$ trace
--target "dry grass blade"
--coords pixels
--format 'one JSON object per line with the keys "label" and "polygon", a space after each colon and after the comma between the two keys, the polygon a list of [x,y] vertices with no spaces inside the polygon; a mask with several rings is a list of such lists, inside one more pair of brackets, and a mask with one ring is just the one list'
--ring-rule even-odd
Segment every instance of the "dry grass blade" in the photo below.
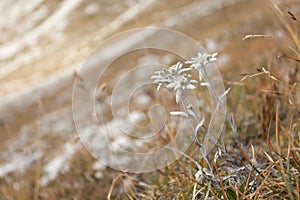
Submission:
{"label": "dry grass blade", "polygon": [[36,165],[36,170],[35,181],[34,194],[34,198],[32,199],[36,200],[40,199],[39,198],[38,194],[39,196],[40,184],[41,168],[42,167],[40,159],[38,159]]}
{"label": "dry grass blade", "polygon": [[229,186],[235,191],[236,191],[236,195],[238,200],[238,196],[241,195],[243,199],[244,199],[247,200],[245,199],[249,200],[251,199],[247,197],[243,192],[239,190],[240,189],[233,186]]}
{"label": "dry grass blade", "polygon": [[118,174],[117,177],[114,178],[110,187],[107,197],[108,200],[111,200],[112,198],[112,193],[116,184],[120,177],[122,177],[122,174]]}
{"label": "dry grass blade", "polygon": [[291,18],[292,19],[300,23],[300,21],[298,19],[292,12],[288,11],[287,11]]}
{"label": "dry grass blade", "polygon": [[247,40],[257,38],[263,38],[270,39],[274,39],[274,37],[270,35],[247,35],[245,36],[244,36],[242,40],[244,41]]}
{"label": "dry grass blade", "polygon": [[282,58],[286,58],[292,60],[296,62],[300,62],[300,59],[295,58],[287,55],[278,55],[277,58],[282,59]]}
{"label": "dry grass blade", "polygon": [[215,162],[213,164],[219,180],[220,185],[222,192],[223,198],[226,199],[227,199],[227,195],[226,195],[224,186],[221,175],[219,174],[218,169],[218,168]]}
{"label": "dry grass blade", "polygon": [[273,2],[275,1],[269,0],[272,6],[272,8],[277,16],[281,21],[283,25],[284,25],[291,37],[295,45],[296,45],[298,54],[299,54],[300,46],[299,40],[297,35],[292,29],[281,10],[276,3]]}
{"label": "dry grass blade", "polygon": [[266,182],[268,181],[269,175],[270,174],[267,174],[261,183],[259,187],[259,189],[258,187],[254,193],[250,195],[250,199],[258,199],[258,197],[261,193],[261,192],[266,185],[267,187]]}

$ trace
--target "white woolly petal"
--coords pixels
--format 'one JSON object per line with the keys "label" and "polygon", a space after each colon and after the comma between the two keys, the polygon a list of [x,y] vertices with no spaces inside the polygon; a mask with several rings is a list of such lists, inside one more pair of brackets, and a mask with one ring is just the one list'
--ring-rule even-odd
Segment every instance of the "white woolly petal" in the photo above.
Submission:
{"label": "white woolly petal", "polygon": [[190,60],[186,61],[185,60],[185,64],[191,64],[195,62],[191,60]]}
{"label": "white woolly petal", "polygon": [[187,86],[186,84],[186,89],[195,89],[197,87],[193,86],[195,85],[189,84]]}
{"label": "white woolly petal", "polygon": [[179,72],[180,73],[192,70],[191,68],[182,68],[184,69],[180,69]]}
{"label": "white woolly petal", "polygon": [[174,88],[174,90],[180,90],[178,89],[184,90],[184,86],[183,86],[180,84],[178,82]]}
{"label": "white woolly petal", "polygon": [[208,61],[213,62],[217,60],[217,58],[212,58]]}
{"label": "white woolly petal", "polygon": [[214,53],[210,56],[215,57],[219,54],[216,52]]}
{"label": "white woolly petal", "polygon": [[178,84],[174,83],[170,83],[165,87],[168,88],[173,88]]}

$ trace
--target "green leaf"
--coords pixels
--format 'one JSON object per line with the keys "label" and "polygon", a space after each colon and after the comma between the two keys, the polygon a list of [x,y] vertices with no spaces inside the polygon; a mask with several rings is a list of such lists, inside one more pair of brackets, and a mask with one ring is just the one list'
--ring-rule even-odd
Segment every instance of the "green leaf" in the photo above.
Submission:
{"label": "green leaf", "polygon": [[229,188],[226,190],[227,199],[228,198],[230,200],[236,200],[237,197],[235,191],[233,189]]}
{"label": "green leaf", "polygon": [[244,193],[244,188],[245,190],[244,185],[244,183],[240,185],[242,186],[239,187],[239,191],[243,193]]}

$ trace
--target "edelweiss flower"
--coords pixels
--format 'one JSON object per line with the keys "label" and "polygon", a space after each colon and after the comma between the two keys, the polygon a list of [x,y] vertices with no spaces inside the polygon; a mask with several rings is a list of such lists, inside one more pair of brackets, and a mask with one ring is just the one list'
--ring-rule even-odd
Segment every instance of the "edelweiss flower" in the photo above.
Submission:
{"label": "edelweiss flower", "polygon": [[214,62],[218,59],[215,57],[219,54],[215,53],[211,54],[203,53],[204,54],[198,53],[198,56],[196,57],[191,58],[191,60],[184,62],[187,64],[191,64],[190,67],[190,68],[194,68],[194,69],[198,70],[199,74],[199,78],[201,82],[203,78],[204,68],[208,63],[210,63]]}
{"label": "edelweiss flower", "polygon": [[150,78],[155,79],[154,83],[158,84],[157,90],[159,90],[161,86],[163,86],[167,88],[172,89],[176,92],[176,103],[180,103],[179,102],[182,96],[183,91],[187,89],[194,89],[196,88],[193,84],[198,82],[195,80],[191,80],[191,75],[189,74],[180,74],[183,72],[189,71],[192,69],[190,68],[182,68],[182,63],[178,62],[177,64],[169,68],[165,68],[161,71],[158,71],[154,73],[156,74]]}

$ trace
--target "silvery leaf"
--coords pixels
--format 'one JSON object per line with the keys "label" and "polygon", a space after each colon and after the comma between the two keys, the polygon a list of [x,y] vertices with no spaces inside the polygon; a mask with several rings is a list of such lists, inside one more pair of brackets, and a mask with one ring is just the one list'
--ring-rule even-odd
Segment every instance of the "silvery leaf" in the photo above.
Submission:
{"label": "silvery leaf", "polygon": [[178,104],[180,101],[182,97],[182,91],[183,90],[180,89],[176,90],[176,103]]}
{"label": "silvery leaf", "polygon": [[201,81],[200,86],[209,86],[209,83],[207,82],[202,82]]}
{"label": "silvery leaf", "polygon": [[168,83],[170,84],[166,85],[166,88],[174,88],[176,85],[176,83]]}
{"label": "silvery leaf", "polygon": [[231,89],[232,88],[228,88],[223,94],[221,94],[219,98],[222,100],[229,92]]}
{"label": "silvery leaf", "polygon": [[197,87],[193,86],[195,85],[190,84],[186,85],[185,89],[186,88],[187,89],[195,89]]}
{"label": "silvery leaf", "polygon": [[158,83],[157,90],[158,91],[159,91],[162,85],[161,82],[159,85]]}
{"label": "silvery leaf", "polygon": [[195,130],[196,134],[201,126],[202,127],[205,121],[205,117],[202,118],[202,119],[196,127]]}
{"label": "silvery leaf", "polygon": [[176,83],[174,89],[175,91],[179,89],[185,90],[184,89],[184,88],[180,83]]}
{"label": "silvery leaf", "polygon": [[180,73],[188,71],[191,71],[193,69],[189,68],[182,68],[184,69],[180,69],[179,72]]}
{"label": "silvery leaf", "polygon": [[173,111],[169,113],[174,116],[180,116],[188,118],[188,114],[184,112],[180,111]]}

